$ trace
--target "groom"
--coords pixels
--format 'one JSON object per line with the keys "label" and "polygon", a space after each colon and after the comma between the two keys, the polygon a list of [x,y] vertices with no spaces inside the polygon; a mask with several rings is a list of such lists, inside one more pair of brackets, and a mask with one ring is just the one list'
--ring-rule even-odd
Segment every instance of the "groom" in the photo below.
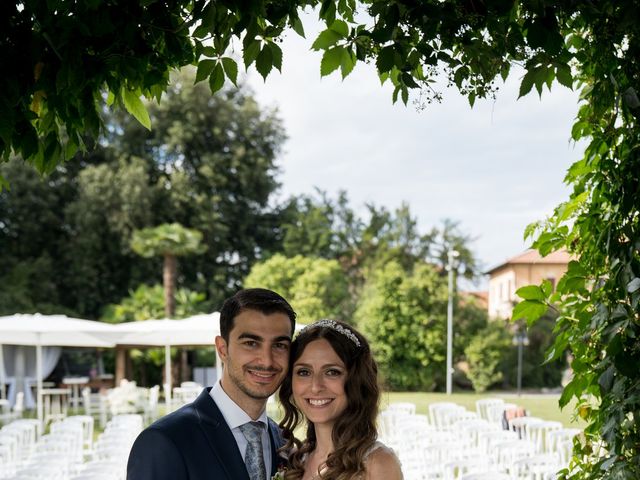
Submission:
{"label": "groom", "polygon": [[130,454],[127,469],[127,480],[270,480],[284,460],[277,455],[277,449],[284,444],[277,425],[267,417],[265,408],[268,397],[277,390],[287,373],[291,339],[294,331],[296,314],[287,301],[275,292],[264,289],[249,289],[240,291],[225,301],[220,312],[220,336],[215,337],[215,345],[224,365],[222,377],[216,385],[205,389],[192,404],[188,404],[151,425],[137,437]]}

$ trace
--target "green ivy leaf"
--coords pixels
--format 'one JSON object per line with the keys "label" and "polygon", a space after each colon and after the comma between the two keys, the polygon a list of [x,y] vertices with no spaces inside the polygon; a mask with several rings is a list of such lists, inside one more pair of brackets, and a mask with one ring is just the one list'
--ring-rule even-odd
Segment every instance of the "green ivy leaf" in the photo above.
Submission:
{"label": "green ivy leaf", "polygon": [[211,46],[206,46],[202,48],[202,52],[205,56],[210,57],[217,57],[218,55],[215,49]]}
{"label": "green ivy leaf", "polygon": [[573,377],[575,378],[567,384],[564,388],[559,400],[559,404],[560,408],[562,408],[567,405],[570,401],[572,397],[576,396],[577,398],[577,393],[581,391],[581,385],[580,385],[577,377]]}
{"label": "green ivy leaf", "polygon": [[224,74],[223,68],[221,63],[217,63],[214,68],[209,78],[209,82],[211,93],[214,94],[222,88],[224,84],[225,75]]}
{"label": "green ivy leaf", "polygon": [[380,73],[389,71],[394,67],[395,63],[394,59],[395,53],[394,46],[390,45],[383,48],[378,55],[376,63],[377,68]]}
{"label": "green ivy leaf", "polygon": [[237,63],[231,58],[227,57],[223,57],[221,60],[224,71],[226,75],[235,86],[237,86],[237,82],[238,68]]}
{"label": "green ivy leaf", "polygon": [[296,16],[295,18],[292,18],[290,24],[293,30],[300,36],[306,39],[303,24],[299,17]]}
{"label": "green ivy leaf", "polygon": [[529,70],[524,76],[520,86],[518,99],[528,94],[531,90],[533,86],[534,82],[534,70]]}
{"label": "green ivy leaf", "polygon": [[341,62],[341,73],[343,79],[351,73],[354,68],[356,61],[356,57],[354,52],[349,49],[345,48],[342,55]]}
{"label": "green ivy leaf", "polygon": [[256,68],[265,81],[273,66],[273,54],[271,48],[265,44],[256,59]]}
{"label": "green ivy leaf", "polygon": [[273,61],[272,60],[273,65],[277,70],[281,72],[282,66],[283,52],[279,45],[273,42],[269,42],[268,45],[271,50]]}
{"label": "green ivy leaf", "polygon": [[407,105],[408,101],[408,90],[406,86],[402,84],[401,89],[401,94],[402,100],[405,106]]}
{"label": "green ivy leaf", "polygon": [[541,284],[541,289],[545,297],[545,298],[550,296],[553,292],[553,286],[549,280],[545,279]]}
{"label": "green ivy leaf", "polygon": [[399,91],[400,93],[400,86],[398,85],[396,85],[393,92],[392,97],[392,101],[394,104],[397,102]]}
{"label": "green ivy leaf", "polygon": [[515,306],[512,313],[512,320],[514,321],[522,318],[526,320],[529,326],[546,313],[548,308],[545,302],[534,300],[524,300]]}
{"label": "green ivy leaf", "polygon": [[331,25],[335,21],[336,15],[336,6],[334,0],[323,0],[320,8],[319,17],[324,20],[327,25]]}
{"label": "green ivy leaf", "polygon": [[244,47],[243,54],[244,63],[247,70],[251,64],[256,60],[260,51],[261,44],[259,40],[253,39]]}
{"label": "green ivy leaf", "polygon": [[330,28],[330,30],[335,32],[343,38],[347,38],[349,34],[349,28],[346,22],[343,21],[338,19],[333,22],[329,28]]}
{"label": "green ivy leaf", "polygon": [[330,47],[336,44],[341,38],[340,34],[330,29],[328,29],[321,32],[313,43],[311,48],[314,50],[325,50]]}
{"label": "green ivy leaf", "polygon": [[543,301],[547,298],[545,294],[541,287],[534,285],[529,285],[517,289],[515,293],[521,298],[525,300],[536,300]]}
{"label": "green ivy leaf", "polygon": [[326,76],[328,75],[341,66],[343,54],[345,53],[346,49],[343,47],[334,47],[325,51],[322,58],[321,63],[321,76]]}
{"label": "green ivy leaf", "polygon": [[548,79],[549,74],[552,74],[552,71],[547,68],[545,65],[534,70],[534,83],[540,97],[542,94],[543,86]]}
{"label": "green ivy leaf", "polygon": [[124,105],[126,110],[137,119],[139,123],[149,130],[151,129],[151,123],[149,115],[140,97],[140,90],[130,90],[124,87],[123,87],[121,92]]}
{"label": "green ivy leaf", "polygon": [[557,67],[556,72],[556,77],[561,85],[563,85],[569,89],[573,89],[573,79],[569,65],[563,64]]}
{"label": "green ivy leaf", "polygon": [[197,70],[194,84],[197,83],[209,77],[215,66],[217,62],[214,60],[209,59],[205,59],[198,62]]}

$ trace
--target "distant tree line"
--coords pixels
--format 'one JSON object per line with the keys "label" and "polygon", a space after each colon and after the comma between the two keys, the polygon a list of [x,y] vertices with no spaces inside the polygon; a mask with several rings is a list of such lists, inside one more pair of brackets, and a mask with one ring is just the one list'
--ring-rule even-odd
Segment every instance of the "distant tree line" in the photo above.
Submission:
{"label": "distant tree line", "polygon": [[[460,252],[457,274],[470,280],[477,277],[481,269],[469,246],[473,240],[449,219],[423,233],[406,203],[393,210],[370,203],[356,212],[344,191],[333,198],[321,191],[276,201],[279,184],[277,159],[286,135],[276,112],[260,108],[246,88],[224,90],[213,98],[204,84],[194,84],[193,72],[185,71],[175,77],[164,103],[148,105],[154,127],[150,132],[129,116],[104,112],[107,131],[89,155],[79,156],[43,178],[17,158],[0,166],[0,173],[12,186],[0,194],[0,315],[21,312],[61,313],[113,322],[142,320],[166,315],[160,282],[163,262],[161,256],[141,257],[133,249],[145,228],[174,223],[202,233],[200,254],[180,257],[177,266],[176,318],[217,309],[222,299],[242,286],[267,286],[288,297],[305,323],[326,316],[357,324],[371,337],[387,387],[405,390],[434,390],[444,385],[445,331],[447,292],[447,252],[451,247]],[[456,297],[454,361],[469,364],[468,372],[457,372],[458,385],[482,389],[515,383],[506,324],[497,329],[502,342],[481,346],[479,356],[465,351],[490,329],[485,310],[468,300]],[[158,365],[164,361],[160,351],[133,352],[133,366],[143,382],[160,382]],[[539,362],[525,369],[525,386],[557,385],[559,374],[547,379],[534,378]],[[210,353],[199,352],[193,363],[211,364]],[[486,364],[484,351],[494,351],[494,363]],[[537,347],[541,353],[548,344],[548,338]]]}

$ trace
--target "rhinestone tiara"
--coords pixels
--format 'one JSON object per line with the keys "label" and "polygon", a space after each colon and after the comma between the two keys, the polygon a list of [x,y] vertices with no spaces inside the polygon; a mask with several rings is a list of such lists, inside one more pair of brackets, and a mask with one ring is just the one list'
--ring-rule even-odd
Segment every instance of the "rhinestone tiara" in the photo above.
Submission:
{"label": "rhinestone tiara", "polygon": [[324,319],[308,325],[303,328],[300,332],[300,334],[310,329],[324,327],[329,328],[343,335],[353,342],[358,348],[362,345],[356,335],[349,329],[345,327],[333,320],[328,319]]}

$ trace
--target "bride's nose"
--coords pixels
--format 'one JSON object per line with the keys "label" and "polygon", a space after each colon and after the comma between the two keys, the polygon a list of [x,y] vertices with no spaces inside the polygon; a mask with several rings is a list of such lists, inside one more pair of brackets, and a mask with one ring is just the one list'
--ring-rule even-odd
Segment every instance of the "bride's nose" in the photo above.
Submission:
{"label": "bride's nose", "polygon": [[318,374],[314,375],[313,376],[311,382],[311,389],[313,393],[317,393],[323,391],[324,389],[324,379],[322,375],[316,375]]}

